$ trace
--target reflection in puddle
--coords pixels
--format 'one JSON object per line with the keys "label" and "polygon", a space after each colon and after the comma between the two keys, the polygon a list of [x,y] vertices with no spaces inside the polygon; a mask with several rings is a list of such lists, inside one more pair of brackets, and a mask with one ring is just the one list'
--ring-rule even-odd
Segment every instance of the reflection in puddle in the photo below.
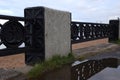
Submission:
{"label": "reflection in puddle", "polygon": [[108,67],[103,70],[97,74],[96,74],[87,80],[119,80],[120,78],[120,59],[117,60],[118,64],[117,62],[118,67],[116,68]]}
{"label": "reflection in puddle", "polygon": [[38,80],[119,80],[120,78],[120,66],[118,68],[118,65],[120,65],[120,61],[120,60],[119,60],[115,58],[106,58],[108,59],[92,60],[87,60],[80,62],[81,61],[76,61],[76,62],[71,65],[73,66],[67,65],[62,68],[63,69],[56,70],[52,72],[50,72],[39,78],[41,79]]}
{"label": "reflection in puddle", "polygon": [[[115,69],[118,73],[116,76],[118,76],[117,80],[119,79],[120,79],[119,75],[120,77],[120,71],[118,69],[120,68],[116,69],[117,68],[119,64],[119,60],[115,58],[106,58],[108,59],[94,60],[89,60],[85,62],[83,62],[77,65],[73,66],[71,70],[71,74],[73,74],[71,77],[73,78],[71,80],[111,80],[109,79],[107,79],[107,75],[108,75],[108,78],[112,76],[112,74],[116,73],[115,72]],[[113,80],[113,78],[114,76],[115,78],[114,80],[115,80],[116,80],[116,77],[115,76],[114,74],[112,78],[110,78]],[[97,75],[98,72],[102,73]],[[98,78],[99,77],[103,78],[102,79]],[[110,74],[107,74],[108,72]],[[104,79],[103,77],[104,77],[106,78]],[[92,76],[95,75],[97,76]],[[111,68],[108,68],[109,67]],[[90,78],[91,77],[93,78]]]}
{"label": "reflection in puddle", "polygon": [[39,77],[41,78],[37,80],[71,80],[71,76],[70,78],[71,74],[71,69],[70,65],[67,65],[65,66],[61,69],[57,70],[55,70],[46,74],[41,77]]}

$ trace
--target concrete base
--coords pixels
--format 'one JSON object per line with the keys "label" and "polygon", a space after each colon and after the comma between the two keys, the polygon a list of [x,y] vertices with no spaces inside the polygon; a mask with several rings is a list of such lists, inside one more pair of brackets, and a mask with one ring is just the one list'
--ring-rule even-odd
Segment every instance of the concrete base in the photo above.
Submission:
{"label": "concrete base", "polygon": [[80,43],[73,44],[72,46],[72,50],[75,50],[76,49],[88,47],[101,44],[108,43],[108,38],[103,38],[105,39],[101,39],[89,41]]}

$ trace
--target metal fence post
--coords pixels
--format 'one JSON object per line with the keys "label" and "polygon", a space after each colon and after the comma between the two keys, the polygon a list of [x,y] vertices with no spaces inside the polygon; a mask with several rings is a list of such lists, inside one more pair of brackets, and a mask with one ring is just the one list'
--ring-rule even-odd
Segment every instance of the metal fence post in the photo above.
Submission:
{"label": "metal fence post", "polygon": [[109,40],[112,41],[120,39],[119,38],[119,20],[111,20],[110,19],[109,24],[110,32],[109,30],[110,33]]}
{"label": "metal fence post", "polygon": [[44,60],[45,56],[45,49],[44,44],[45,46],[44,41],[44,10],[41,6],[41,8],[33,7],[35,8],[27,8],[24,10],[25,18],[29,20],[26,20],[25,22],[25,26],[27,37],[26,35],[26,40],[25,45],[27,49],[27,51],[25,53],[25,63],[29,65],[39,62]]}

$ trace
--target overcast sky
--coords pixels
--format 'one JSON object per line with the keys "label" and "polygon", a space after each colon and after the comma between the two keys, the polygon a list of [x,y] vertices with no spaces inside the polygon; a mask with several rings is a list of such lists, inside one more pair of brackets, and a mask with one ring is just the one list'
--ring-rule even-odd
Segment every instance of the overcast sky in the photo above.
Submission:
{"label": "overcast sky", "polygon": [[39,6],[45,6],[47,7],[56,9],[61,10],[68,11],[72,13],[72,20],[74,20],[86,22],[109,22],[109,19],[118,19],[116,18],[120,17],[120,0],[0,0],[0,14],[8,15],[19,16],[24,16],[24,8],[28,7]]}

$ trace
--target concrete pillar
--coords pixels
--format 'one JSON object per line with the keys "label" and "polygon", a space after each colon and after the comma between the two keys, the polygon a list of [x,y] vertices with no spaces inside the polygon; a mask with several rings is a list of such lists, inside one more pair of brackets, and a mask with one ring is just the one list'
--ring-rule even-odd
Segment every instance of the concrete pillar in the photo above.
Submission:
{"label": "concrete pillar", "polygon": [[32,63],[36,63],[37,61],[44,60],[51,58],[54,55],[62,55],[60,56],[66,55],[71,52],[71,33],[70,29],[71,19],[71,15],[70,13],[65,11],[61,11],[44,7],[32,7],[30,8],[26,8],[25,11],[25,18],[28,19],[30,19],[25,22],[26,26],[27,34],[29,34],[26,38],[26,47],[29,49],[26,52],[26,62],[27,64]]}
{"label": "concrete pillar", "polygon": [[71,20],[71,16],[69,12],[62,11],[46,8],[45,9],[45,57],[46,59],[50,58],[54,55],[58,54],[61,55],[65,55],[71,52],[71,33],[70,28]]}

